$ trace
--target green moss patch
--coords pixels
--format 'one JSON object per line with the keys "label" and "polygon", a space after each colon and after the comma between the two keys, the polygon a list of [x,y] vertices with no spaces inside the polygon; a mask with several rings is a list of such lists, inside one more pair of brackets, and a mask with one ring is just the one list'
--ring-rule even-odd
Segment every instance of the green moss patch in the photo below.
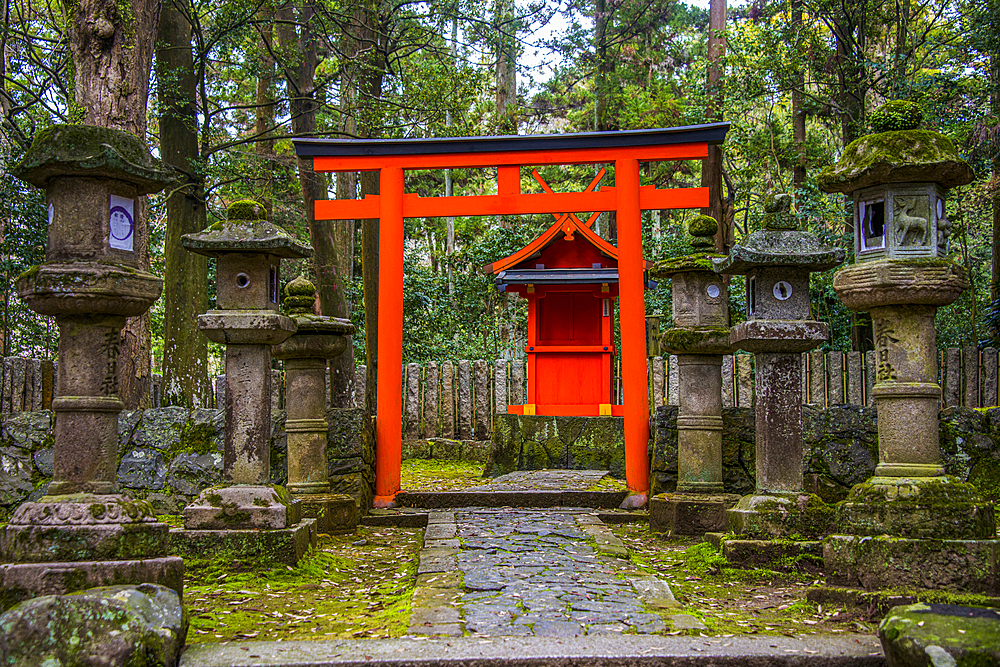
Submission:
{"label": "green moss patch", "polygon": [[818,179],[820,190],[849,193],[859,189],[882,183],[933,181],[950,188],[971,182],[974,177],[972,170],[960,157],[956,148],[950,139],[942,134],[927,130],[914,129],[910,130],[890,131],[864,136],[849,144],[836,164],[823,170]]}
{"label": "green moss patch", "polygon": [[192,617],[188,642],[224,642],[251,639],[268,641],[285,640],[378,637],[396,637],[406,633],[416,573],[416,559],[422,535],[419,529],[361,527],[355,535],[321,537],[319,547],[302,559],[296,567],[281,565],[265,567],[255,563],[226,560],[186,561],[185,602]]}
{"label": "green moss patch", "polygon": [[[695,544],[688,538],[669,537],[651,532],[642,524],[623,524],[612,529],[628,549],[635,568],[643,573],[656,575],[668,583],[681,607],[662,611],[663,619],[670,625],[670,615],[681,613],[694,615],[708,627],[706,634],[725,637],[739,634],[788,635],[838,633],[873,633],[874,629],[864,612],[844,605],[813,603],[806,599],[806,592],[811,586],[824,582],[822,577],[789,563],[784,566],[784,571],[762,568],[746,570],[734,568],[714,546],[707,542]],[[667,634],[681,634],[680,630]]]}
{"label": "green moss patch", "polygon": [[405,491],[454,491],[466,489],[484,484],[482,463],[450,460],[409,459],[402,462],[401,469],[401,488]]}

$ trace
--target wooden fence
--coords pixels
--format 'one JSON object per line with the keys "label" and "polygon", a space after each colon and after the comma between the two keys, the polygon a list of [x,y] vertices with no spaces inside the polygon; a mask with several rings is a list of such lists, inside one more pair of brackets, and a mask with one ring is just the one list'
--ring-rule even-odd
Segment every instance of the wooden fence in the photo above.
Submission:
{"label": "wooden fence", "polygon": [[[504,412],[507,404],[524,404],[526,395],[526,369],[523,361],[464,360],[405,365],[403,381],[403,432],[405,438],[445,438],[487,439],[497,406]],[[826,406],[841,403],[871,405],[875,370],[874,353],[812,351],[803,355],[802,402]],[[942,406],[990,407],[998,405],[998,353],[996,348],[969,348],[939,351],[939,382],[942,387]],[[45,360],[4,357],[0,385],[0,414],[49,408],[54,391],[55,363]],[[753,355],[740,354],[723,357],[723,405],[728,406],[753,406]],[[677,357],[652,357],[648,361],[648,388],[651,408],[678,404]],[[365,366],[357,367],[354,392],[356,406],[364,399]],[[281,372],[274,370],[272,400],[275,407],[282,407]],[[161,380],[155,375],[152,382],[153,407],[160,406]],[[222,376],[214,378],[216,405],[221,405],[224,383]],[[616,367],[615,402],[621,402],[620,367]]]}

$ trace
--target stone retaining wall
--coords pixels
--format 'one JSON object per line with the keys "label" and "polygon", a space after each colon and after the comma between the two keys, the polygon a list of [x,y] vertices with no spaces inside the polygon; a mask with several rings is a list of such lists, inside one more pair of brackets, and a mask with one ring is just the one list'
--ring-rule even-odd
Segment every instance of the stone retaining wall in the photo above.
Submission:
{"label": "stone retaining wall", "polygon": [[[812,406],[803,406],[804,457],[802,462],[808,491],[815,492],[829,502],[842,500],[852,486],[872,476],[878,460],[877,417],[876,408],[844,404],[822,410]],[[1000,408],[980,409],[953,407],[941,411],[940,435],[943,462],[948,473],[977,486],[984,497],[995,502],[1000,500]],[[754,490],[755,446],[755,412],[749,408],[725,408],[723,412],[723,473],[726,492],[744,495]],[[677,479],[677,406],[664,406],[657,409],[653,421],[653,443],[650,447],[652,494],[674,491]]]}
{"label": "stone retaining wall", "polygon": [[[161,513],[176,514],[204,488],[222,482],[222,460],[224,429],[223,412],[219,410],[171,408],[121,412],[119,423],[119,459],[118,478],[121,489],[133,497],[149,499]],[[0,422],[0,519],[5,519],[23,500],[44,495],[52,475],[52,412],[38,411],[4,416]],[[370,507],[374,486],[374,435],[362,409],[330,409],[326,415],[329,423],[327,456],[332,491],[352,495],[364,510]],[[284,411],[272,411],[271,483],[284,484],[287,478],[287,448]]]}

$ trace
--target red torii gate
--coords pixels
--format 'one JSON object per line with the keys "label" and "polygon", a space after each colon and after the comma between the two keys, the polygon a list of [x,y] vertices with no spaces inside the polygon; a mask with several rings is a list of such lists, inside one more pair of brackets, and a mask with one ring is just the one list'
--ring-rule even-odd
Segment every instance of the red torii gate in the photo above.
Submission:
{"label": "red torii gate", "polygon": [[[616,211],[618,232],[622,373],[624,403],[626,476],[628,488],[644,500],[649,487],[648,421],[641,210],[707,207],[709,200],[707,188],[660,189],[640,185],[639,162],[707,158],[709,144],[721,144],[729,127],[728,122],[675,128],[554,135],[421,139],[293,139],[298,158],[311,158],[316,172],[380,171],[380,195],[367,195],[361,200],[325,200],[314,203],[316,220],[379,219],[379,290],[376,443],[376,506],[389,506],[400,489],[402,398],[402,334],[404,218]],[[520,187],[520,167],[592,163],[615,163],[615,185],[596,192],[522,194]],[[423,198],[404,192],[404,171],[433,169],[497,167],[498,195]]]}

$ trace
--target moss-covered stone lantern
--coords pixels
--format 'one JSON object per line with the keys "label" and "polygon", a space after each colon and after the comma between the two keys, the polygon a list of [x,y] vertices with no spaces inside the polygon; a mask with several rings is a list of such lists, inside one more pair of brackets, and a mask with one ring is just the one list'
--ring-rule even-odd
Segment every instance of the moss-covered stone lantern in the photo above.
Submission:
{"label": "moss-covered stone lantern", "polygon": [[326,414],[326,384],[327,362],[345,351],[355,328],[349,320],[313,314],[312,308],[316,298],[316,287],[304,277],[298,277],[284,286],[284,310],[297,324],[297,333],[272,348],[272,356],[285,363],[287,416],[285,424],[288,451],[287,464],[288,476],[287,489],[302,503],[304,516],[316,518],[318,531],[329,534],[353,532],[357,525],[360,510],[351,496],[330,493],[327,453],[328,425]]}
{"label": "moss-covered stone lantern", "polygon": [[756,492],[744,497],[728,513],[729,529],[736,534],[762,538],[801,535],[805,537],[817,537],[826,533],[832,525],[832,511],[817,498],[807,496],[803,489],[803,444],[801,418],[801,353],[814,348],[828,339],[828,325],[811,319],[809,292],[809,273],[828,270],[844,261],[844,250],[824,245],[814,234],[797,229],[797,221],[791,210],[791,197],[786,194],[773,194],[766,199],[763,229],[750,235],[725,258],[712,260],[718,273],[747,275],[747,320],[732,328],[730,342],[737,347],[755,354],[756,472]]}
{"label": "moss-covered stone lantern", "polygon": [[184,568],[181,559],[167,556],[167,525],[157,522],[148,503],[117,494],[118,418],[124,406],[118,396],[119,336],[127,318],[144,314],[160,295],[162,280],[140,269],[133,222],[141,196],[161,190],[173,179],[139,138],[119,130],[83,125],[57,125],[39,132],[14,175],[46,191],[49,224],[46,261],[18,277],[17,290],[23,302],[36,312],[54,317],[59,328],[59,354],[53,452],[53,478],[43,498],[20,505],[0,535],[4,565],[0,565],[1,610],[25,598],[115,583],[160,583],[181,592]]}
{"label": "moss-covered stone lantern", "polygon": [[944,475],[939,446],[939,390],[934,320],[937,309],[955,301],[968,284],[963,267],[947,256],[946,189],[971,182],[973,174],[946,136],[919,128],[921,113],[912,102],[890,102],[873,114],[875,132],[848,145],[838,163],[820,173],[820,189],[852,195],[856,214],[856,243],[867,246],[865,223],[873,193],[882,193],[885,216],[886,252],[859,251],[854,264],[836,273],[833,289],[849,309],[871,313],[876,353],[876,381],[873,389],[878,417],[879,461],[873,478],[853,488],[847,500],[838,507],[837,534],[827,538],[824,549],[829,582],[870,587],[943,587],[996,593],[997,546],[993,506],[979,498],[973,487]]}
{"label": "moss-covered stone lantern", "polygon": [[279,263],[281,258],[301,258],[311,256],[311,247],[300,243],[287,233],[266,221],[264,207],[249,200],[232,203],[227,210],[227,219],[214,224],[202,232],[183,236],[182,243],[188,250],[217,258],[217,308],[199,317],[199,329],[212,341],[226,345],[224,477],[229,485],[206,490],[184,510],[185,528],[190,530],[285,529],[299,522],[301,507],[283,488],[270,486],[271,381],[271,346],[282,342],[296,331],[295,321],[279,312]]}
{"label": "moss-covered stone lantern", "polygon": [[679,376],[678,447],[678,477],[676,493],[659,494],[650,500],[650,521],[652,530],[677,534],[699,534],[725,529],[726,510],[738,499],[723,493],[722,456],[722,356],[731,351],[729,323],[728,286],[711,267],[710,258],[723,256],[713,254],[713,237],[719,228],[716,219],[702,215],[694,218],[688,226],[694,253],[658,263],[651,273],[656,279],[672,279],[673,326],[661,335],[661,349],[677,356]]}

